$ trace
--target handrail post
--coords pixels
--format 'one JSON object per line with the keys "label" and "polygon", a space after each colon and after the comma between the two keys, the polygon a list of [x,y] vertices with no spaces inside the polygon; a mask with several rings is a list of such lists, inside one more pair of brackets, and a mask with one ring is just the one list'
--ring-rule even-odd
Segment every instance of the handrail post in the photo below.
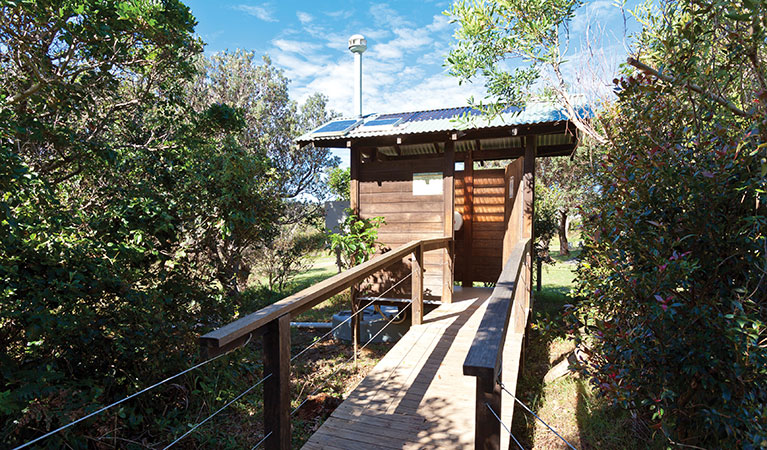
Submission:
{"label": "handrail post", "polygon": [[[525,297],[530,294],[530,239],[526,239],[516,244],[506,262],[504,268],[488,301],[486,309],[463,366],[463,374],[476,377],[475,412],[475,449],[499,449],[501,423],[503,419],[501,405],[501,390],[499,374],[504,365],[503,354],[508,332],[518,333],[524,330],[527,317]],[[518,354],[505,362],[511,370],[516,370],[519,363]],[[515,389],[515,383],[508,388]]]}
{"label": "handrail post", "polygon": [[359,292],[359,285],[355,284],[350,288],[351,306],[351,310],[352,318],[350,326],[351,326],[351,336],[354,347],[355,355],[358,346],[361,342],[361,326],[363,313],[357,314],[360,307]]}
{"label": "handrail post", "polygon": [[475,432],[475,450],[499,450],[500,446],[500,434],[501,426],[499,420],[494,416],[493,411],[501,418],[501,388],[492,370],[487,373],[476,377]]}
{"label": "handrail post", "polygon": [[424,250],[422,243],[416,247],[412,254],[412,258],[411,271],[412,275],[411,284],[412,298],[411,302],[412,308],[411,312],[412,316],[411,325],[419,325],[423,323],[423,300]]}
{"label": "handrail post", "polygon": [[264,383],[264,419],[265,433],[272,433],[265,441],[265,448],[269,450],[286,450],[291,448],[290,398],[290,314],[285,314],[267,324],[263,338],[264,352],[264,376],[272,375]]}

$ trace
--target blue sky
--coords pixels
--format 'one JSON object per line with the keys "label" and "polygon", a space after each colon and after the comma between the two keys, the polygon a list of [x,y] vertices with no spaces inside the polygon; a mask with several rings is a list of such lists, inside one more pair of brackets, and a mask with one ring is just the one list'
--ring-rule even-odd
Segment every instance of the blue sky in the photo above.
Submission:
{"label": "blue sky", "polygon": [[[443,66],[444,58],[451,48],[455,27],[443,13],[451,4],[446,1],[331,2],[327,1],[222,1],[186,0],[198,21],[197,32],[207,44],[206,53],[239,48],[269,55],[275,65],[283,69],[290,80],[290,97],[300,102],[313,93],[320,92],[327,96],[331,108],[345,115],[352,113],[353,73],[353,57],[347,48],[348,37],[359,32],[367,38],[368,48],[363,57],[363,109],[365,113],[426,109],[464,105],[469,97],[481,98],[485,95],[481,83],[458,85],[457,79],[448,76]],[[613,0],[586,1],[572,22],[571,64],[567,69],[568,77],[585,91],[599,89],[600,82],[609,83],[619,62],[626,58],[623,15]],[[597,42],[593,51],[587,51],[583,46],[587,31]],[[629,34],[639,29],[636,21],[627,14]],[[596,53],[596,57],[589,59],[583,55]],[[628,1],[629,9],[638,2]]]}

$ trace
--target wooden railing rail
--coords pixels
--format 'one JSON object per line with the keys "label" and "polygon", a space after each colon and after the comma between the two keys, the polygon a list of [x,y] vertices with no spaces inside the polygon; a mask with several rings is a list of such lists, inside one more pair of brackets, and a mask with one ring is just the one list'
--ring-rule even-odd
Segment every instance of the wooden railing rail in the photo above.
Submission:
{"label": "wooden railing rail", "polygon": [[[476,377],[475,432],[475,449],[498,449],[500,445],[500,424],[494,416],[493,411],[501,418],[501,389],[497,377],[502,361],[502,355],[511,319],[514,332],[521,333],[525,329],[529,304],[529,287],[520,282],[520,277],[524,271],[530,269],[531,242],[529,238],[520,241],[516,244],[504,266],[503,270],[489,299],[487,307],[463,366],[463,374]],[[528,278],[524,284],[529,284]]]}
{"label": "wooden railing rail", "polygon": [[[425,251],[448,248],[453,244],[450,237],[415,240],[332,277],[198,338],[205,358],[210,358],[238,347],[259,336],[263,336],[264,356],[264,374],[272,374],[264,383],[264,402],[265,448],[270,449],[290,449],[290,395],[289,388],[290,366],[290,323],[291,319],[381,270],[400,261],[408,255],[412,255],[412,324],[420,324],[423,320],[423,284],[424,264],[423,255]],[[351,323],[353,331],[359,327],[359,315],[355,315]]]}

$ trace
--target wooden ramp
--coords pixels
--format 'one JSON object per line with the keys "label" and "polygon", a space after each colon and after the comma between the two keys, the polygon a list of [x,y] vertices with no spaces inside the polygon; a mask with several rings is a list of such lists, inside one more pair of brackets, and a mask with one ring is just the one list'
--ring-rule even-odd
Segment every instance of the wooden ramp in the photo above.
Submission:
{"label": "wooden ramp", "polygon": [[[415,326],[395,345],[308,441],[303,449],[419,449],[470,448],[474,445],[475,415],[475,377],[462,375],[462,366],[485,310],[487,300],[493,288],[456,288],[453,304],[445,304],[425,316],[423,325]],[[503,382],[509,388],[516,386],[517,366],[523,335],[510,332],[504,347]],[[504,394],[502,419],[510,427],[514,401]],[[508,448],[508,434],[501,430],[501,448]]]}

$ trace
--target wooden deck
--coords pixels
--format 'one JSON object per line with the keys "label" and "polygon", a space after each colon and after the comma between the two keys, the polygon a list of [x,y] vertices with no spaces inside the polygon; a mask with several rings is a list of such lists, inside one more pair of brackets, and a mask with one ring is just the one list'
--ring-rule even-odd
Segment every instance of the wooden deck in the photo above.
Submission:
{"label": "wooden deck", "polygon": [[[413,327],[385,356],[309,440],[303,448],[308,449],[422,449],[471,448],[474,443],[474,430],[475,378],[462,373],[463,363],[482,317],[491,288],[455,288],[454,303],[442,305],[424,318],[424,324]],[[507,387],[515,387],[518,368],[516,364],[522,342],[522,334],[509,333],[504,349],[503,381]],[[514,401],[504,393],[502,419],[510,427]],[[501,429],[501,448],[508,448],[508,434]]]}

